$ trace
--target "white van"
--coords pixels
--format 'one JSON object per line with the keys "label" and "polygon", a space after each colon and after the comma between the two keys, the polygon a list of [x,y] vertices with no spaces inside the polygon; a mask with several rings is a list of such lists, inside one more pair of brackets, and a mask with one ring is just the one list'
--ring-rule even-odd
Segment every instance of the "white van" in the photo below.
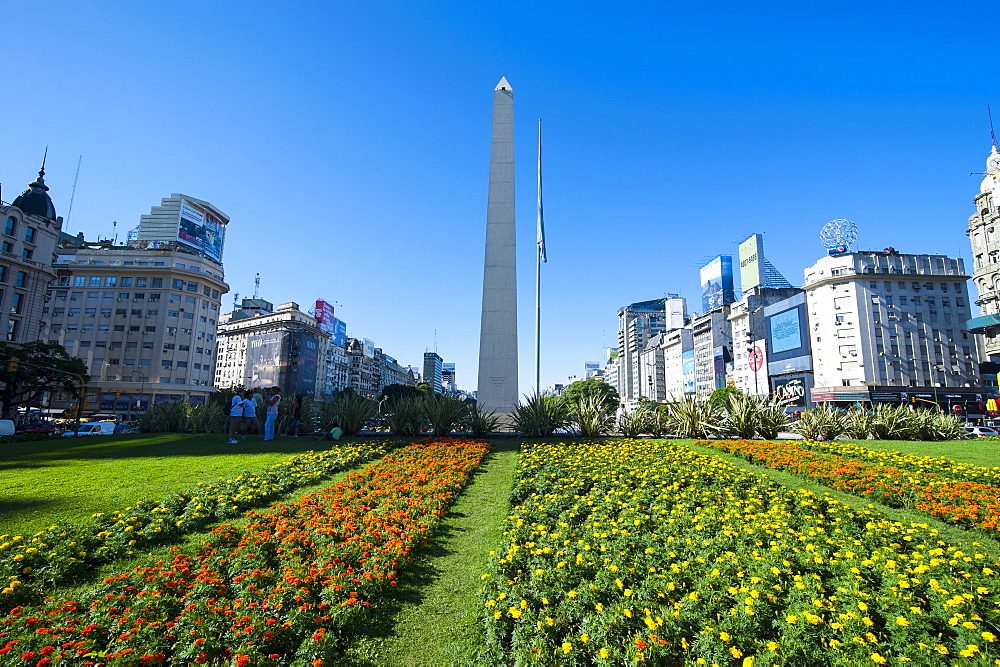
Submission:
{"label": "white van", "polygon": [[78,432],[71,430],[62,433],[63,437],[75,437],[77,433],[82,436],[109,434],[114,434],[116,423],[112,421],[100,421],[98,422],[92,422],[81,424]]}
{"label": "white van", "polygon": [[15,431],[15,426],[13,420],[0,420],[0,436],[14,435]]}

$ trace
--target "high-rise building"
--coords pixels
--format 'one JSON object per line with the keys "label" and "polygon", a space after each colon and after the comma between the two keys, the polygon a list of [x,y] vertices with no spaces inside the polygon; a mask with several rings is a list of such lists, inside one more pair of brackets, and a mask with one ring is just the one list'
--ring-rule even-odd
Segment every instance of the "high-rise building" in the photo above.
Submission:
{"label": "high-rise building", "polygon": [[55,249],[61,233],[62,218],[58,217],[44,181],[44,163],[36,178],[9,206],[0,201],[0,217],[4,222],[3,234],[0,238],[0,331],[4,341],[16,343],[45,339],[40,333],[48,316],[43,313],[49,284],[57,275],[52,265]]}
{"label": "high-rise building", "polygon": [[693,317],[690,324],[692,335],[696,392],[701,397],[708,397],[715,389],[725,387],[727,383],[728,366],[732,361],[732,331],[729,315],[730,305],[717,307],[710,311]]}
{"label": "high-rise building", "polygon": [[972,247],[974,270],[972,278],[978,290],[978,299],[975,303],[981,308],[981,315],[968,321],[968,330],[975,335],[984,354],[983,361],[1000,362],[1000,232],[1000,161],[1000,153],[995,143],[986,161],[986,172],[980,186],[979,194],[974,197],[975,213],[969,217],[967,233]]}
{"label": "high-rise building", "polygon": [[771,334],[768,353],[772,360],[777,352],[802,348],[804,337],[810,336],[816,392],[824,393],[818,388],[881,386],[914,387],[966,387],[978,385],[977,349],[966,327],[970,312],[963,259],[936,255],[902,254],[890,247],[882,251],[860,251],[825,257],[804,271],[807,318],[790,309],[784,319],[769,318]]}
{"label": "high-rise building", "polygon": [[801,293],[801,289],[791,287],[777,288],[758,285],[744,291],[741,299],[730,305],[729,318],[732,329],[733,351],[733,385],[745,394],[765,396],[770,393],[765,334],[765,307]]}
{"label": "high-rise building", "polygon": [[637,400],[643,393],[641,383],[646,381],[641,372],[640,363],[640,355],[652,337],[667,330],[667,302],[684,301],[678,297],[669,297],[633,303],[618,310],[618,350],[617,387],[621,399],[627,403]]}
{"label": "high-rise building", "polygon": [[437,353],[428,351],[424,353],[422,381],[430,386],[435,393],[442,393],[443,369],[443,360]]}
{"label": "high-rise building", "polygon": [[323,392],[326,382],[326,371],[321,367],[326,358],[326,349],[331,335],[319,328],[314,318],[303,312],[295,302],[284,303],[274,309],[271,303],[262,299],[244,299],[241,308],[222,316],[218,329],[218,354],[216,374],[216,386],[222,388],[238,387],[253,388],[280,387],[287,395],[301,394],[315,397]]}
{"label": "high-rise building", "polygon": [[455,363],[449,362],[443,363],[442,372],[442,383],[444,392],[451,395],[457,393],[456,372]]}
{"label": "high-rise building", "polygon": [[[516,244],[514,167],[513,92],[505,77],[494,89],[486,235],[477,396],[481,408],[503,414],[510,414],[518,399],[517,293],[516,282]],[[440,378],[430,381],[425,372],[424,381],[440,388]]]}

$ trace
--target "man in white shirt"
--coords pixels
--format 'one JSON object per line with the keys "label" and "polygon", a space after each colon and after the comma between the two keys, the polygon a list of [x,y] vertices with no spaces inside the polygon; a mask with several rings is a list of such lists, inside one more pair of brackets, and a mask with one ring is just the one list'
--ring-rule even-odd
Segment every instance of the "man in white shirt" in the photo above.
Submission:
{"label": "man in white shirt", "polygon": [[247,390],[243,403],[244,432],[249,431],[252,426],[254,434],[259,434],[262,432],[261,424],[257,416],[257,402],[251,393]]}
{"label": "man in white shirt", "polygon": [[242,431],[243,421],[243,391],[237,388],[232,398],[229,414],[229,444],[237,444],[236,436],[239,431]]}

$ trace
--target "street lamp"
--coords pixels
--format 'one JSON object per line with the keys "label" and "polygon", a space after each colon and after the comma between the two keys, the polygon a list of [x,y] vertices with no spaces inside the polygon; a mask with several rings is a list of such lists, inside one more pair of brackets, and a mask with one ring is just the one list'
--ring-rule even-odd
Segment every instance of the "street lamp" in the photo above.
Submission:
{"label": "street lamp", "polygon": [[[140,392],[136,401],[136,409],[138,410],[141,406],[141,399],[144,389],[144,385],[147,378],[141,371],[134,369],[129,372],[132,374],[134,383],[134,375],[138,373],[140,377]],[[126,421],[131,421],[132,401],[130,397],[128,406],[127,417]]]}
{"label": "street lamp", "polygon": [[[934,386],[934,393],[935,401],[940,411],[944,412],[938,400],[937,382],[933,382],[932,378],[932,383]],[[941,365],[933,365],[932,368],[934,371],[938,371],[940,373],[944,373],[944,367]]]}

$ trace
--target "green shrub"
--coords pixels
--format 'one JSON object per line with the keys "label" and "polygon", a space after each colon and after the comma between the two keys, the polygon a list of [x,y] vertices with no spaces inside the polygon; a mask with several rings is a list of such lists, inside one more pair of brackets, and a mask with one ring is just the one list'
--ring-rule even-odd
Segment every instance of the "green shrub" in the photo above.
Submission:
{"label": "green shrub", "polygon": [[840,411],[826,403],[820,406],[803,412],[799,420],[791,427],[792,431],[800,434],[808,439],[826,441],[832,441],[844,433],[847,427],[847,414]]}
{"label": "green shrub", "polygon": [[477,437],[483,437],[497,430],[501,423],[501,419],[495,412],[482,409],[478,404],[474,404],[469,407],[465,420],[466,427],[472,436]]}
{"label": "green shrub", "polygon": [[594,437],[606,434],[614,427],[614,416],[613,409],[609,409],[606,402],[599,395],[582,395],[571,405],[572,417],[576,429],[582,437]]}
{"label": "green shrub", "polygon": [[704,439],[717,437],[724,432],[722,410],[709,401],[699,399],[694,396],[685,396],[666,406],[667,415],[666,420],[669,433],[680,438]]}
{"label": "green shrub", "polygon": [[557,430],[566,426],[569,421],[569,412],[565,402],[561,397],[545,397],[538,393],[525,397],[525,403],[520,402],[514,407],[511,417],[512,426],[518,432],[527,437],[548,437]]}

